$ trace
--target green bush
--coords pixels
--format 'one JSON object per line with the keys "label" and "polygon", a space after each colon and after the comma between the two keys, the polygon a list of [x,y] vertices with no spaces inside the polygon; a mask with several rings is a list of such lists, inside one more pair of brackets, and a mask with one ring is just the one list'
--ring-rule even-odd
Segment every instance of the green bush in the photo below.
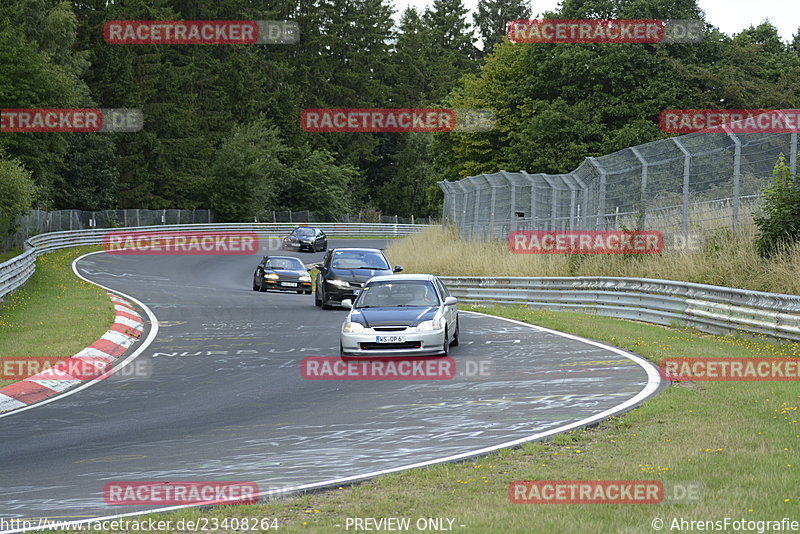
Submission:
{"label": "green bush", "polygon": [[759,230],[755,243],[758,252],[762,257],[767,258],[780,251],[791,247],[800,240],[800,176],[793,174],[782,153],[774,166],[772,184],[765,189],[765,199],[762,213],[754,216],[754,220]]}
{"label": "green bush", "polygon": [[26,213],[30,210],[36,194],[36,187],[29,171],[25,169],[19,161],[15,159],[5,158],[0,155],[0,236],[4,235],[13,230],[11,226],[16,217]]}

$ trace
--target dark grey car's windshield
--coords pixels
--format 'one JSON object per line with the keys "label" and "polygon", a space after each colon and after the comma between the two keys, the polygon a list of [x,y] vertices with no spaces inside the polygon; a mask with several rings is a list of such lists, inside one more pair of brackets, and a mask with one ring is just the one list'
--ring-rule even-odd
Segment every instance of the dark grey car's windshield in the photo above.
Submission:
{"label": "dark grey car's windshield", "polygon": [[273,258],[268,260],[265,266],[268,268],[280,270],[296,270],[305,271],[305,266],[300,260],[292,258]]}
{"label": "dark grey car's windshield", "polygon": [[375,282],[368,284],[362,291],[354,304],[354,308],[389,307],[426,307],[439,305],[440,301],[433,286],[429,281],[397,281]]}
{"label": "dark grey car's windshield", "polygon": [[334,252],[334,256],[330,267],[336,269],[367,269],[386,270],[390,268],[382,254],[376,252],[350,251],[343,251],[341,252]]}
{"label": "dark grey car's windshield", "polygon": [[302,228],[301,229],[297,229],[293,232],[297,236],[313,236],[316,234],[315,233],[313,229],[306,228]]}

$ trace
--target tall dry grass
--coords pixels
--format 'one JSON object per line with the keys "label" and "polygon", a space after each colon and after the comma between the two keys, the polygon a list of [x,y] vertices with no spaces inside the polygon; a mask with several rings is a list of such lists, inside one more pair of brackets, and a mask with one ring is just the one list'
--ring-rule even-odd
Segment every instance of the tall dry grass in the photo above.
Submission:
{"label": "tall dry grass", "polygon": [[408,273],[420,272],[452,276],[604,276],[659,278],[781,293],[800,294],[800,247],[788,250],[768,260],[760,259],[753,246],[755,229],[749,225],[737,232],[722,230],[706,233],[698,250],[690,251],[665,250],[662,254],[644,255],[619,255],[515,254],[509,251],[506,243],[494,241],[464,241],[452,229],[432,228],[396,242],[388,248],[387,253],[392,262],[404,265]]}

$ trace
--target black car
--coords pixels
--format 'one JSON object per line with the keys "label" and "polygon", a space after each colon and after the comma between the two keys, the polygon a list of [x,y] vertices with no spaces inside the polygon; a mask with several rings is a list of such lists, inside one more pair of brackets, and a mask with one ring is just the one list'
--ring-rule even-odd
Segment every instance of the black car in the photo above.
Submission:
{"label": "black car", "polygon": [[295,227],[290,234],[283,239],[283,249],[303,251],[304,249],[313,252],[326,250],[328,245],[327,236],[321,229],[309,227]]}
{"label": "black car", "polygon": [[403,266],[396,266],[392,268],[381,250],[364,248],[337,248],[328,251],[321,263],[315,265],[319,271],[316,277],[315,305],[320,306],[324,309],[330,309],[332,303],[340,303],[345,299],[354,299],[367,280],[375,276],[395,273],[403,271]]}
{"label": "black car", "polygon": [[265,256],[254,272],[253,291],[279,290],[284,291],[295,291],[299,294],[308,294],[312,293],[311,279],[304,264],[298,258],[285,256]]}

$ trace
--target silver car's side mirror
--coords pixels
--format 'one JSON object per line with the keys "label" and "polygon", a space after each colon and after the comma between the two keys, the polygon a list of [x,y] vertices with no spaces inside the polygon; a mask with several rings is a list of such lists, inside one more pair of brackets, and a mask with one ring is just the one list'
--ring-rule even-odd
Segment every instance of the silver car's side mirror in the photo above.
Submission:
{"label": "silver car's side mirror", "polygon": [[444,304],[446,306],[456,305],[458,301],[456,297],[455,297],[450,296],[445,299]]}
{"label": "silver car's side mirror", "polygon": [[343,301],[342,299],[341,305],[346,308],[351,309],[353,304],[351,299],[344,299]]}

